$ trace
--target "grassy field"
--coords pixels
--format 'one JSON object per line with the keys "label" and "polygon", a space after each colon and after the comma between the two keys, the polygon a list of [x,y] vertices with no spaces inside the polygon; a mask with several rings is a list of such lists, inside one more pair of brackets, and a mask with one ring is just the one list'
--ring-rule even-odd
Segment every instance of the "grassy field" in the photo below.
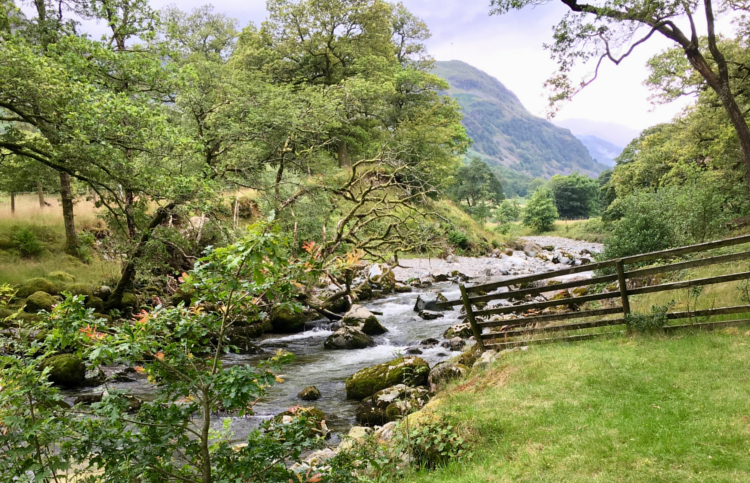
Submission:
{"label": "grassy field", "polygon": [[745,482],[750,480],[750,332],[732,329],[718,333],[681,334],[673,337],[641,336],[596,341],[571,345],[565,344],[537,347],[524,352],[508,353],[494,366],[442,394],[436,407],[447,418],[460,421],[459,426],[474,439],[475,457],[469,461],[459,461],[431,473],[417,474],[406,479],[411,482],[639,482]]}
{"label": "grassy field", "polygon": [[[51,272],[62,270],[74,275],[78,282],[87,283],[100,282],[119,274],[119,266],[117,262],[105,261],[95,256],[87,265],[76,258],[64,253],[64,229],[59,201],[53,197],[46,197],[46,201],[51,205],[40,209],[36,194],[17,195],[15,215],[11,214],[9,197],[0,193],[0,283],[17,284],[28,278],[42,277]],[[45,247],[39,257],[27,258],[22,257],[15,248],[14,236],[21,228],[30,228]],[[75,204],[76,228],[82,230],[97,224],[96,209],[90,201],[80,200]]]}

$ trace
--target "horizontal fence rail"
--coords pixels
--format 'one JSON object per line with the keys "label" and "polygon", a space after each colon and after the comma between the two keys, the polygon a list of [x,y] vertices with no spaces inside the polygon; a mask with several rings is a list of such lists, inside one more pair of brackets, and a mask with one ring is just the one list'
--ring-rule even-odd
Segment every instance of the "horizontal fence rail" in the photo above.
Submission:
{"label": "horizontal fence rail", "polygon": [[[746,243],[750,243],[750,234],[728,239],[704,243],[601,262],[470,286],[460,285],[461,299],[444,302],[437,305],[443,309],[462,304],[480,350],[490,347],[494,349],[529,344],[539,344],[558,341],[584,340],[623,333],[619,331],[572,335],[542,339],[507,340],[513,338],[533,336],[537,334],[580,330],[623,325],[630,310],[630,296],[655,293],[750,279],[750,271],[691,280],[631,288],[627,289],[627,281],[641,279],[655,275],[687,269],[750,259],[750,251],[721,255],[626,271],[625,265],[668,258]],[[573,288],[616,282],[617,290],[574,297],[567,295],[558,299],[487,307],[481,305],[496,300],[520,300],[530,296],[563,291]],[[731,314],[750,313],[750,305],[686,312],[676,312],[666,315],[669,320]],[[529,284],[568,275],[615,267],[615,274],[535,286]],[[743,325],[750,320],[740,320],[665,326],[665,330],[671,331],[686,327],[704,328],[737,325]],[[580,307],[589,302],[620,298],[620,306],[607,308],[579,311]],[[626,317],[581,321],[567,324],[545,325],[549,322],[607,316],[621,313]],[[541,314],[535,312],[561,306],[568,306],[569,312]],[[524,314],[517,319],[501,320],[488,320],[492,315]],[[500,332],[483,333],[483,329],[490,329],[502,327]],[[491,292],[508,287],[506,291]],[[475,311],[475,304],[482,308]]]}

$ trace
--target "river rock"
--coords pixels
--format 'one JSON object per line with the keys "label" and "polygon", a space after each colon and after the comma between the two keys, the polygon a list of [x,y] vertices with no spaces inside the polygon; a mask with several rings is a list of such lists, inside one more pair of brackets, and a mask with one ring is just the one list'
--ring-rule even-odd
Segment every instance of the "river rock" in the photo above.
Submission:
{"label": "river rock", "polygon": [[400,384],[406,384],[413,387],[425,384],[429,371],[429,364],[424,360],[415,356],[407,356],[360,370],[346,380],[346,386],[347,398],[361,400],[381,390]]}
{"label": "river rock", "polygon": [[281,333],[294,333],[301,332],[304,330],[306,319],[305,315],[302,311],[297,312],[288,307],[282,306],[274,306],[270,313],[270,320],[274,332]]}
{"label": "river rock", "polygon": [[324,349],[331,350],[341,350],[360,349],[374,346],[376,345],[372,338],[357,328],[353,327],[344,326],[328,337],[324,343]]}
{"label": "river rock", "polygon": [[454,325],[450,327],[444,332],[443,337],[447,339],[452,339],[456,337],[467,339],[474,335],[472,330],[470,324],[466,323],[467,324],[460,324]]}
{"label": "river rock", "polygon": [[443,273],[435,272],[431,274],[432,279],[436,282],[444,282],[449,281],[449,275],[445,273]]}
{"label": "river rock", "polygon": [[359,406],[356,413],[357,421],[361,424],[371,426],[380,425],[400,419],[405,415],[422,408],[429,399],[428,390],[424,387],[411,387],[404,384],[399,384],[380,391],[362,401]]}
{"label": "river rock", "polygon": [[345,315],[342,320],[342,323],[347,326],[352,326],[356,327],[364,333],[368,335],[379,335],[387,332],[386,328],[382,326],[375,315],[361,305],[355,304],[351,308]]}
{"label": "river rock", "polygon": [[438,364],[431,370],[428,377],[428,381],[430,392],[434,394],[440,390],[446,383],[455,379],[464,377],[470,370],[464,365],[457,363],[446,361]]}
{"label": "river rock", "polygon": [[533,257],[544,250],[536,243],[530,241],[529,241],[524,244],[523,248],[523,252],[529,257]]}
{"label": "river rock", "polygon": [[393,421],[388,423],[384,425],[380,428],[375,430],[373,434],[373,440],[380,442],[387,442],[391,440],[395,434],[397,427],[397,422]]}
{"label": "river rock", "polygon": [[426,347],[433,347],[439,344],[440,342],[439,340],[432,338],[427,338],[429,339],[425,339],[420,342],[420,345]]}
{"label": "river rock", "polygon": [[488,350],[481,354],[481,355],[478,359],[473,366],[474,369],[486,369],[494,363],[497,359],[497,353],[492,350]]}
{"label": "river rock", "polygon": [[426,320],[433,320],[444,317],[442,313],[429,310],[421,310],[418,315],[423,319]]}
{"label": "river rock", "polygon": [[51,312],[52,308],[56,301],[53,296],[45,292],[38,291],[27,297],[25,304],[24,311],[30,313],[35,313],[42,311]]}
{"label": "river rock", "polygon": [[314,386],[309,386],[302,390],[297,396],[299,398],[306,401],[311,401],[319,399],[321,395],[320,391]]}
{"label": "river rock", "polygon": [[[440,311],[441,309],[437,307],[438,300],[429,301],[424,299],[419,295],[415,303],[413,311],[418,313],[425,310],[430,311]],[[440,293],[439,296],[443,296]]]}
{"label": "river rock", "polygon": [[65,386],[79,386],[84,383],[86,375],[86,368],[81,358],[73,354],[59,354],[48,358],[43,361],[39,367],[43,370],[50,367],[49,377],[48,377],[51,382]]}

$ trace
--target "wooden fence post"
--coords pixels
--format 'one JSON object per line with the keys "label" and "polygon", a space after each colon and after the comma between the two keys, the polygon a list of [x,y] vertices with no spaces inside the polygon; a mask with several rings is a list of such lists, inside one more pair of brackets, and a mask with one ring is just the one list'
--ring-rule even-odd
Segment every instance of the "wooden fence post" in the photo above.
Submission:
{"label": "wooden fence post", "polygon": [[624,269],[624,265],[621,259],[617,259],[615,263],[618,279],[619,288],[621,296],[622,306],[624,315],[627,316],[630,312],[629,298],[627,293],[626,278]]}
{"label": "wooden fence post", "polygon": [[476,340],[479,348],[482,353],[485,349],[482,337],[482,332],[476,322],[470,300],[467,292],[465,288],[464,284],[459,284],[460,289],[462,298],[468,319]]}

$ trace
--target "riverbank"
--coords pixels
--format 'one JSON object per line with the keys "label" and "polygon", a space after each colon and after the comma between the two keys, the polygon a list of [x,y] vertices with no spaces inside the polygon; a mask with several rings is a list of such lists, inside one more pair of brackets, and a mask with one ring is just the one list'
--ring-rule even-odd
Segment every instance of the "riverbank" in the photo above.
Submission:
{"label": "riverbank", "polygon": [[536,347],[529,351],[504,353],[496,364],[483,372],[476,372],[440,394],[432,407],[446,419],[473,437],[474,459],[454,462],[438,470],[410,475],[404,480],[415,483],[531,482],[573,482],[596,481],[638,483],[646,481],[681,482],[741,482],[750,481],[750,417],[747,402],[750,397],[750,332],[731,329],[717,333],[684,334],[676,337],[648,336]]}

